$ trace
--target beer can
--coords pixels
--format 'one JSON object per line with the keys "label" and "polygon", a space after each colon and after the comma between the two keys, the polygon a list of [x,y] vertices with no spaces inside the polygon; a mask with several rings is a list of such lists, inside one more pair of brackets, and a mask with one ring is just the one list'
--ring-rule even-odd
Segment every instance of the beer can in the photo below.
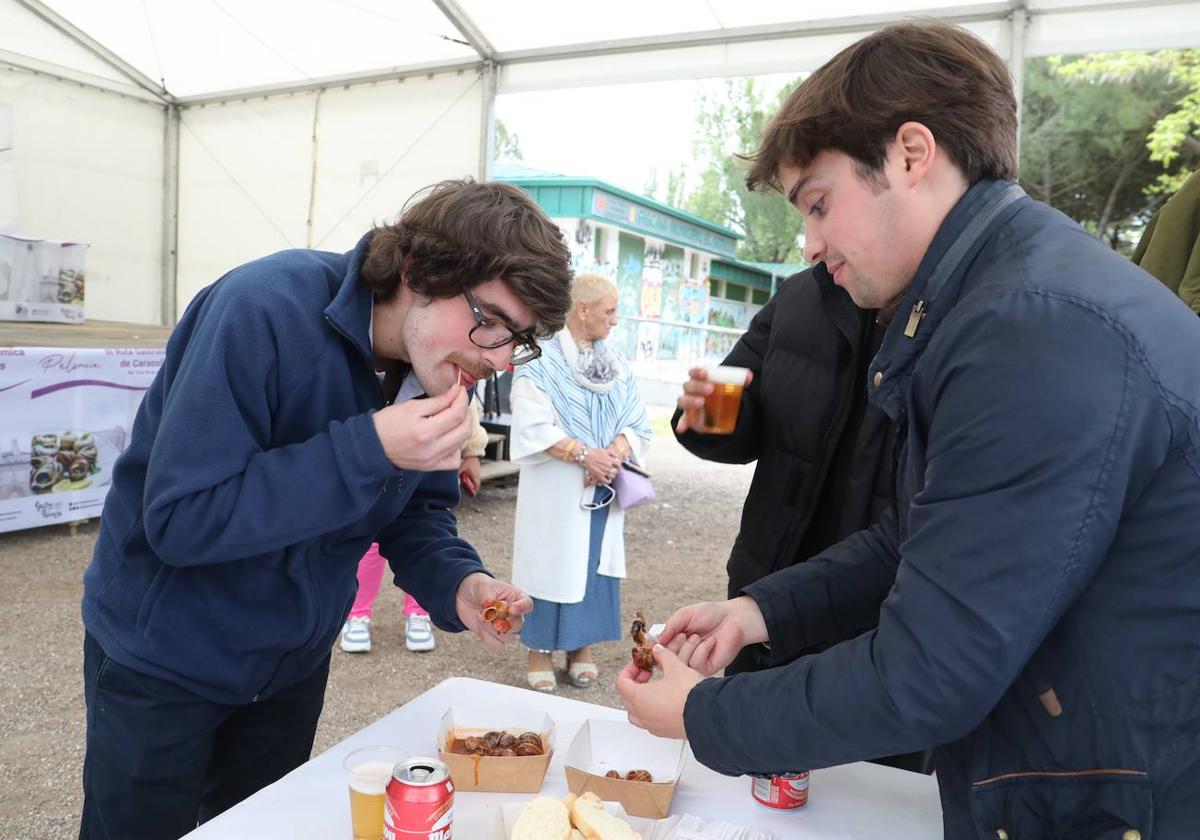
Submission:
{"label": "beer can", "polygon": [[789,810],[801,808],[808,802],[809,770],[775,775],[770,777],[753,777],[751,792],[754,800],[772,809]]}
{"label": "beer can", "polygon": [[448,766],[435,758],[417,757],[397,764],[386,788],[383,840],[451,840],[452,833],[454,789]]}

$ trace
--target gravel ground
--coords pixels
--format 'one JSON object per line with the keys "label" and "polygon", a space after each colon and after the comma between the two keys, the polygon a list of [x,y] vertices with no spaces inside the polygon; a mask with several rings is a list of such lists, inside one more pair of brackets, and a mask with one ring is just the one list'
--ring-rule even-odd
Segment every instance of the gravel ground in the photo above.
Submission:
{"label": "gravel ground", "polygon": [[[79,615],[82,573],[89,561],[98,527],[94,521],[72,532],[63,526],[0,535],[0,840],[38,840],[76,836],[81,805],[80,774],[84,751],[84,713],[81,672],[83,630]],[[688,454],[670,437],[663,414],[657,411],[651,461],[658,499],[629,515],[625,528],[629,575],[623,586],[622,607],[626,625],[638,609],[652,621],[663,621],[676,606],[724,596],[724,564],[753,468],[704,463]],[[516,648],[494,655],[467,635],[438,633],[434,652],[415,654],[403,648],[402,593],[386,584],[377,602],[372,625],[374,648],[368,655],[349,655],[335,649],[324,711],[313,752],[322,751],[449,676],[469,676],[512,685],[523,685],[524,652]],[[485,485],[480,497],[467,501],[459,510],[460,529],[498,577],[509,577],[516,487]],[[612,677],[628,658],[628,642],[595,648],[602,680],[590,689],[559,688],[568,697],[619,707]]]}

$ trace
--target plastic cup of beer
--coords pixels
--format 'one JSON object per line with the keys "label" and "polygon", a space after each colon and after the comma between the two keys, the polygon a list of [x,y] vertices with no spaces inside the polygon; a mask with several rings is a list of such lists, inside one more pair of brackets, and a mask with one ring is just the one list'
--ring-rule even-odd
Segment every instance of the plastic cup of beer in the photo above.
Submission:
{"label": "plastic cup of beer", "polygon": [[400,748],[381,746],[369,746],[352,751],[343,761],[349,785],[352,827],[354,840],[382,840],[384,823],[384,805],[386,797],[386,787],[392,777],[394,767],[408,757]]}
{"label": "plastic cup of beer", "polygon": [[741,399],[749,369],[741,367],[727,366],[716,366],[707,369],[707,379],[713,386],[712,392],[705,397],[705,403],[701,413],[701,424],[699,431],[706,434],[731,434],[735,428],[739,412]]}

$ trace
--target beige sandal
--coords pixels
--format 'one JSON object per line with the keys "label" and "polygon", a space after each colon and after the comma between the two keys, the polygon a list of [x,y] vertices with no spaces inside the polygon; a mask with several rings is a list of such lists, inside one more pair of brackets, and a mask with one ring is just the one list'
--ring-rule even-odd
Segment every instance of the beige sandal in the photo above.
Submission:
{"label": "beige sandal", "polygon": [[545,671],[527,671],[526,676],[527,682],[531,688],[537,691],[545,693],[551,693],[557,690],[557,682],[554,670],[547,670]]}
{"label": "beige sandal", "polygon": [[587,688],[593,685],[599,674],[596,664],[592,662],[574,662],[569,664],[568,669],[568,676],[572,685],[578,688]]}

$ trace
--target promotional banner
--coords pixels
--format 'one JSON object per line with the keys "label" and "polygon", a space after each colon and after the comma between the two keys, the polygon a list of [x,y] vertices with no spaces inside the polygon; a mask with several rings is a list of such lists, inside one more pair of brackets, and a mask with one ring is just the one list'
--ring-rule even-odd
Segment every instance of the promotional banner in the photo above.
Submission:
{"label": "promotional banner", "polygon": [[0,102],[0,233],[16,233],[19,228],[18,222],[17,187],[15,169],[14,134],[13,127],[13,109],[10,103]]}
{"label": "promotional banner", "polygon": [[0,233],[0,320],[37,321],[79,324],[84,321],[85,257],[88,245],[77,243],[37,239]]}
{"label": "promotional banner", "polygon": [[91,518],[99,515],[111,481],[113,464],[128,443],[134,419],[143,396],[164,360],[164,349],[102,349],[0,348],[0,532]]}

